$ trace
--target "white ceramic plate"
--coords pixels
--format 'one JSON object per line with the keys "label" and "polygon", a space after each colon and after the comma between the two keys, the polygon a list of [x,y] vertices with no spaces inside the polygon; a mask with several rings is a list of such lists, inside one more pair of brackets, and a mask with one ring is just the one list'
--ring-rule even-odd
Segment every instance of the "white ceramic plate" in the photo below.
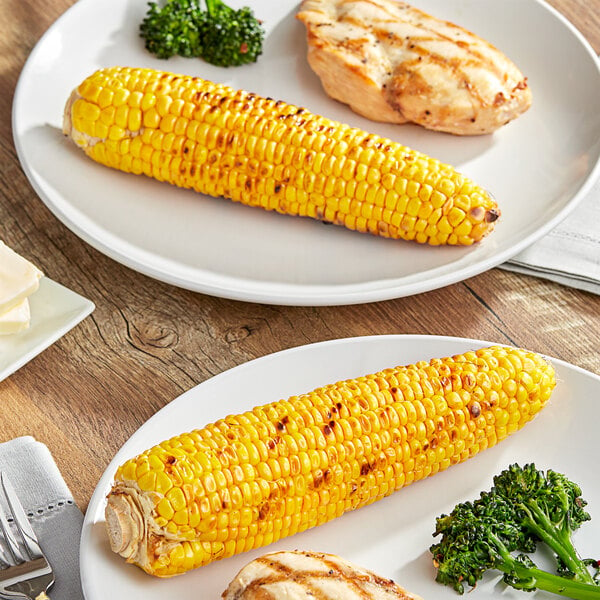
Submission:
{"label": "white ceramic plate", "polygon": [[30,327],[25,331],[12,335],[0,336],[0,381],[6,378],[56,341],[92,312],[95,305],[89,300],[47,277],[42,277],[39,288],[29,299],[31,315]]}
{"label": "white ceramic plate", "polygon": [[[58,218],[90,244],[111,257],[150,276],[189,289],[223,297],[280,304],[315,305],[359,303],[409,295],[451,284],[493,267],[519,252],[563,219],[590,186],[600,154],[600,68],[591,48],[565,19],[540,0],[419,0],[420,8],[469,28],[502,49],[527,75],[534,94],[534,105],[528,113],[491,136],[464,138],[426,131],[416,126],[394,126],[367,121],[327,97],[307,64],[304,26],[294,18],[297,0],[237,0],[235,5],[250,4],[264,22],[268,32],[263,55],[255,65],[224,70],[193,59],[158,60],[145,51],[137,30],[148,6],[144,0],[80,0],[53,25],[36,46],[22,72],[14,98],[13,130],[20,160],[37,193]],[[89,160],[60,134],[63,107],[71,89],[97,68],[116,64],[153,67],[192,74],[305,106],[315,112],[387,136],[451,164],[493,192],[504,214],[493,235],[474,248],[432,248],[359,234],[308,219],[293,218],[204,197],[140,177],[114,172]]]}
{"label": "white ceramic plate", "polygon": [[[468,461],[406,488],[387,498],[319,527],[280,541],[268,547],[223,560],[172,579],[162,580],[149,576],[111,552],[104,529],[105,498],[117,466],[129,458],[165,439],[230,414],[247,410],[254,406],[306,391],[327,383],[376,371],[390,366],[450,355],[489,344],[480,341],[428,336],[376,336],[338,340],[300,347],[267,356],[239,366],[202,383],[167,405],[138,430],[122,448],[108,467],[92,497],[84,522],[81,543],[81,574],[86,600],[162,600],[166,598],[216,600],[242,566],[263,553],[283,549],[302,549],[335,553],[398,581],[408,589],[424,598],[457,599],[454,592],[435,583],[429,552],[436,518],[460,501],[475,497],[491,485],[492,476],[513,462],[533,461],[540,467],[562,471],[581,484],[594,519],[577,533],[577,544],[584,556],[593,555],[595,541],[600,537],[600,483],[597,477],[597,425],[600,420],[600,377],[553,359],[559,382],[550,403],[534,421],[512,436]],[[490,598],[502,592],[504,598],[522,598],[522,593],[504,590],[491,580],[478,586],[473,598]]]}

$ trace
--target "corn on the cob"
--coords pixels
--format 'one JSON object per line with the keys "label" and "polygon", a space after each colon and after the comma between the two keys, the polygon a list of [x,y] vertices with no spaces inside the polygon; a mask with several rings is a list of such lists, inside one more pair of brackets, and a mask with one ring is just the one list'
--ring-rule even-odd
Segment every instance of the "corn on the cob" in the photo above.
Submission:
{"label": "corn on the cob", "polygon": [[518,349],[492,347],[448,358],[431,360],[329,385],[306,394],[262,406],[162,443],[119,466],[105,512],[111,548],[149,573],[166,578],[225,557],[262,546],[330,520],[350,510],[362,507],[407,485],[464,460],[493,445],[526,424],[545,405],[555,385],[554,369],[538,355]]}
{"label": "corn on the cob", "polygon": [[487,192],[449,166],[395,142],[313,114],[302,108],[192,77],[144,69],[114,67],[98,71],[83,81],[73,92],[65,108],[63,131],[94,160],[122,171],[145,175],[185,188],[290,215],[306,216],[386,237],[432,244],[469,245],[482,239],[493,227],[500,210]]}

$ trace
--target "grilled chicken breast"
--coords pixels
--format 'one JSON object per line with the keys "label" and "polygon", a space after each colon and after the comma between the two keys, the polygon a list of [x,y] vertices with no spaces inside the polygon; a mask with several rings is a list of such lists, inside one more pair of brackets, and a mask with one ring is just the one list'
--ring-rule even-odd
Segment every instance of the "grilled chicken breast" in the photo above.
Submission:
{"label": "grilled chicken breast", "polygon": [[349,105],[356,113],[376,121],[398,123],[413,122],[430,129],[461,135],[487,134],[514,119],[529,108],[532,98],[526,79],[513,62],[489,43],[459,26],[436,18],[403,2],[395,0],[302,0],[297,17],[307,28],[309,64],[320,78],[326,92],[333,98]]}
{"label": "grilled chicken breast", "polygon": [[335,555],[303,551],[284,551],[267,554],[247,564],[236,576],[222,596],[224,600],[398,600],[421,600],[418,596],[408,593],[392,581],[355,565]]}

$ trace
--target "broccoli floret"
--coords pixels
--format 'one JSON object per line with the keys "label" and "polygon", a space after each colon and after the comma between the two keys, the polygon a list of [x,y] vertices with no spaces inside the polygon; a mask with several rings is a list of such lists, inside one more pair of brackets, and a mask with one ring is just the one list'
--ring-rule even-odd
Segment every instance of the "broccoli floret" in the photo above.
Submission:
{"label": "broccoli floret", "polygon": [[581,497],[582,489],[562,474],[549,470],[546,476],[530,464],[522,468],[514,464],[494,478],[494,489],[495,493],[511,500],[517,512],[517,519],[530,534],[550,547],[555,553],[558,563],[558,572],[563,576],[590,583],[594,582],[586,566],[578,556],[571,539],[573,532],[580,527],[583,522],[590,520],[590,516],[584,509],[587,503]]}
{"label": "broccoli floret", "polygon": [[203,26],[203,45],[202,58],[208,62],[220,66],[237,66],[255,62],[261,54],[264,35],[264,31],[261,24],[256,18],[250,8],[246,7],[235,10],[226,5],[220,0],[206,0],[207,10],[209,18],[205,19]]}
{"label": "broccoli floret", "polygon": [[149,9],[140,26],[140,36],[145,39],[145,48],[159,58],[167,59],[175,55],[186,57],[199,57],[202,52],[202,45],[200,32],[206,13],[200,7],[197,0],[170,0],[160,9],[156,2],[149,2]]}
{"label": "broccoli floret", "polygon": [[145,48],[160,58],[168,58],[174,55],[186,57],[200,57],[213,64],[220,66],[235,66],[255,62],[262,51],[264,32],[261,22],[257,20],[250,8],[244,7],[236,11],[219,0],[205,0],[206,10],[201,7],[200,0],[168,0],[161,9],[156,2],[149,2],[149,9],[140,27],[140,35],[145,41]]}
{"label": "broccoli floret", "polygon": [[[458,504],[449,515],[443,515],[437,518],[435,535],[441,535],[441,541],[430,548],[437,571],[436,580],[463,594],[465,584],[474,587],[486,571],[495,569],[502,572],[505,583],[515,588],[530,591],[540,589],[578,600],[594,599],[600,600],[600,584],[598,580],[598,562],[592,559],[580,560],[572,543],[571,534],[584,522],[590,519],[579,487],[564,476],[553,471],[543,473],[530,464],[523,468],[513,464],[494,479],[494,486],[490,492],[483,492],[478,500]],[[557,575],[539,569],[527,554],[534,553],[539,542],[543,542],[554,551],[557,561]],[[596,567],[595,577],[590,572],[589,567]]]}

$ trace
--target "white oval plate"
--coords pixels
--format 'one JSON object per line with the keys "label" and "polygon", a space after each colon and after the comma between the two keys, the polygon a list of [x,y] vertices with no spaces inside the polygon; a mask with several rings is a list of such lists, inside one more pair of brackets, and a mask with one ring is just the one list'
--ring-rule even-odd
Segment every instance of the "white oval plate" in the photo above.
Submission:
{"label": "white oval plate", "polygon": [[[456,592],[435,583],[429,548],[436,517],[461,501],[474,498],[491,484],[492,476],[513,462],[535,462],[537,466],[563,472],[581,485],[593,519],[576,534],[577,545],[584,556],[592,556],[600,533],[600,483],[597,477],[597,425],[600,420],[600,377],[553,358],[558,384],[549,404],[534,421],[496,446],[446,471],[407,487],[391,496],[324,525],[280,541],[267,547],[229,558],[174,578],[163,580],[148,575],[110,551],[104,528],[104,505],[115,470],[125,460],[170,437],[216,420],[228,414],[242,412],[255,406],[307,391],[324,384],[377,371],[386,367],[446,356],[489,345],[489,342],[446,337],[397,335],[342,339],[294,348],[249,362],[218,375],[185,393],[166,406],[145,423],[119,451],[100,480],[88,507],[81,539],[81,574],[85,600],[162,600],[166,598],[216,600],[242,566],[263,553],[284,549],[296,549],[332,552],[398,581],[409,590],[426,598],[457,600]],[[478,586],[473,598],[495,598],[501,590],[504,598],[522,599],[523,593],[497,586],[497,580],[489,580]],[[539,593],[536,598],[550,598],[549,594]]]}
{"label": "white oval plate", "polygon": [[[529,112],[491,136],[461,138],[409,126],[380,125],[355,115],[349,108],[328,98],[307,64],[304,26],[294,18],[298,3],[294,0],[239,0],[235,4],[250,4],[265,23],[268,33],[263,54],[255,65],[224,70],[193,59],[158,60],[145,51],[137,30],[148,6],[144,0],[80,0],[45,33],[25,65],[14,98],[13,127],[16,146],[23,168],[40,197],[62,222],[91,245],[121,263],[157,279],[211,295],[267,303],[303,305],[335,305],[381,300],[419,293],[460,281],[501,263],[525,248],[562,220],[591,185],[600,153],[600,68],[593,51],[568,21],[540,0],[422,0],[418,5],[428,12],[456,22],[486,38],[513,59],[529,79],[535,102]],[[384,135],[454,165],[493,193],[504,213],[493,235],[474,248],[433,248],[360,234],[307,219],[292,218],[185,191],[141,177],[115,172],[92,162],[60,134],[63,108],[71,90],[95,69],[116,64],[153,67],[196,75],[302,105],[317,113]]]}

